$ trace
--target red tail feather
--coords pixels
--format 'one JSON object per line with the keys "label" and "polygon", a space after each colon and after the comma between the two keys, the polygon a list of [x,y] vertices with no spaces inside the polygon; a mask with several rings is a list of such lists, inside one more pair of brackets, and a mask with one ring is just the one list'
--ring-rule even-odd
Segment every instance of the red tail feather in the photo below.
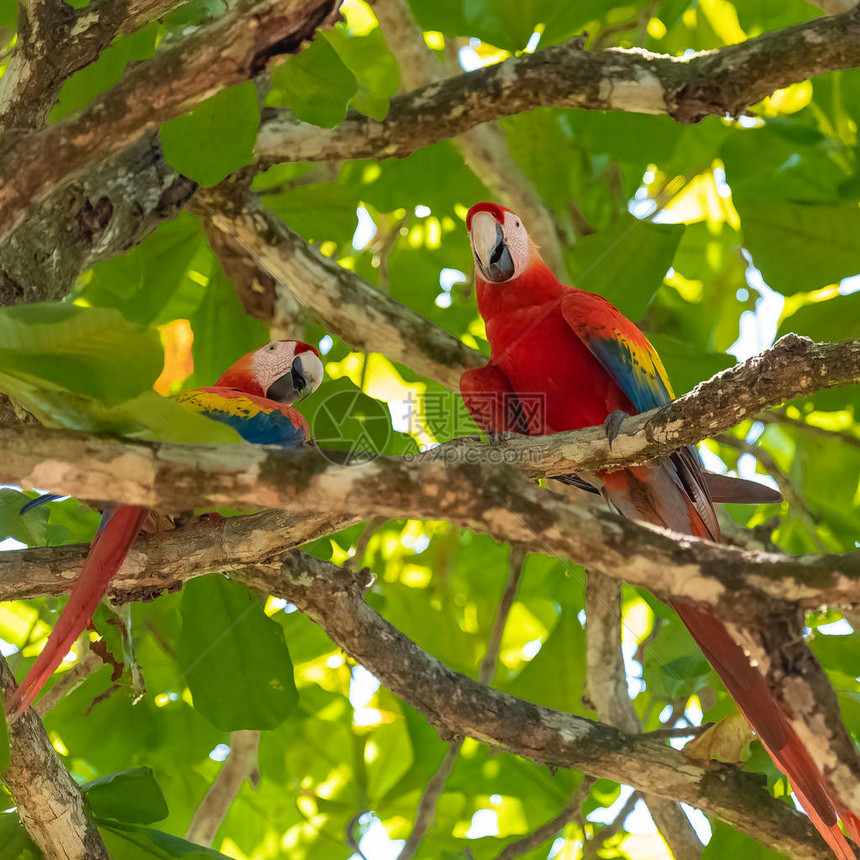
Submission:
{"label": "red tail feather", "polygon": [[102,522],[85,561],[82,571],[73,588],[66,606],[49,637],[48,642],[22,683],[7,703],[7,713],[17,715],[32,703],[45,683],[60,664],[76,639],[89,623],[111,580],[121,566],[147,515],[147,508],[139,506],[109,506],[105,508]]}
{"label": "red tail feather", "polygon": [[844,814],[837,798],[832,798],[828,787],[804,745],[795,732],[787,715],[774,699],[764,676],[753,666],[740,646],[733,641],[723,624],[707,610],[689,603],[673,602],[673,606],[736,702],[777,766],[788,778],[794,791],[816,828],[840,860],[855,860],[855,855],[837,823],[837,809],[856,840],[857,820],[853,813]]}
{"label": "red tail feather", "polygon": [[[725,626],[705,606],[674,600],[672,605],[696,641],[765,747],[775,764],[786,776],[814,826],[840,860],[855,860],[855,855],[839,825],[837,815],[841,818],[853,839],[860,844],[860,820],[841,803],[818,769],[793,727],[789,716],[774,698],[766,679],[750,662],[742,647],[733,640]],[[606,494],[619,510],[629,516],[712,540],[721,539],[716,521],[709,527],[701,515],[703,511],[712,510],[710,499],[700,493],[696,467],[685,460],[674,460],[671,468],[667,462],[656,468],[621,470],[604,479]],[[683,489],[671,482],[673,468],[680,475]],[[699,505],[692,498],[698,494]]]}

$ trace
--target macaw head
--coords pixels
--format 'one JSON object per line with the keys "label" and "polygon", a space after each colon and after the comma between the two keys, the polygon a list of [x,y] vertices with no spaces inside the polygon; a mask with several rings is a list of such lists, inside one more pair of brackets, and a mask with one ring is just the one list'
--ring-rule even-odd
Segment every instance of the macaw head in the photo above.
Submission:
{"label": "macaw head", "polygon": [[323,378],[323,366],[316,349],[307,343],[294,340],[283,340],[271,342],[239,359],[217,382],[216,386],[236,389],[248,394],[264,397],[277,402],[288,403],[302,400],[318,388]]}
{"label": "macaw head", "polygon": [[481,280],[490,283],[501,284],[522,274],[528,267],[533,257],[537,256],[537,249],[532,242],[520,218],[514,212],[500,205],[484,202],[475,205],[469,210],[466,223],[474,258]]}

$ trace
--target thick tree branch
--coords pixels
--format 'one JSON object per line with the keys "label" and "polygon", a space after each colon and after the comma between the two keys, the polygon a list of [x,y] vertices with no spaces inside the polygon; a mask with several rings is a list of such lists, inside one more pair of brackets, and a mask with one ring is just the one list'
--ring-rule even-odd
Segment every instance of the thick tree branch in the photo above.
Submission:
{"label": "thick tree branch", "polygon": [[[107,850],[93,822],[86,802],[79,787],[58,757],[37,714],[30,709],[9,727],[11,762],[3,778],[16,804],[16,811],[30,836],[48,860],[110,860]],[[0,687],[6,700],[16,687],[14,677],[4,658],[0,655]]]}
{"label": "thick tree branch", "polygon": [[129,34],[189,0],[99,0],[77,10],[63,0],[40,0],[19,3],[18,37],[14,51],[0,83],[0,129],[38,128],[43,125],[65,82],[71,75],[93,62],[118,34]]}
{"label": "thick tree branch", "polygon": [[101,161],[138,140],[142,135],[219,91],[251,79],[264,70],[273,57],[300,51],[303,41],[312,38],[317,28],[335,19],[337,0],[243,0],[237,7],[174,46],[133,68],[118,84],[94,100],[77,118],[25,135],[6,135],[0,175],[0,240],[7,238],[32,202],[38,203],[79,171]]}
{"label": "thick tree branch", "polygon": [[[299,514],[276,511],[265,511],[257,514],[217,519],[213,521],[197,520],[178,529],[140,537],[135,543],[111,585],[113,599],[121,603],[150,598],[163,591],[179,588],[185,580],[208,573],[233,573],[251,564],[267,568],[277,564],[280,555],[290,549],[358,523],[362,518],[348,514]],[[54,548],[35,548],[0,553],[0,601],[68,593],[81,568],[88,547],[84,545],[68,545]]]}
{"label": "thick tree branch", "polygon": [[[450,670],[422,650],[368,606],[362,596],[368,581],[300,552],[287,556],[276,592],[298,606],[330,635],[333,640],[379,678],[383,684],[425,715],[444,736],[470,736],[485,743],[545,764],[574,768],[664,797],[687,802],[793,858],[826,858],[829,853],[806,819],[787,805],[770,797],[757,777],[715,762],[705,767],[692,763],[681,753],[645,735],[631,736],[603,724],[531,704],[497,691]],[[251,577],[252,584],[268,589],[271,583]]]}
{"label": "thick tree branch", "polygon": [[454,440],[419,456],[424,459],[437,459],[449,462],[482,462],[488,459],[517,464],[533,477],[620,468],[644,463],[724,432],[772,405],[829,388],[857,384],[860,380],[860,340],[834,343],[816,343],[805,337],[787,334],[771,347],[699,384],[696,388],[661,408],[623,419],[611,445],[602,426],[539,437],[508,436],[491,456],[484,444],[476,440]]}
{"label": "thick tree branch", "polygon": [[257,150],[263,163],[334,159],[404,157],[423,147],[458,135],[483,123],[543,106],[666,114],[680,122],[697,122],[707,116],[738,115],[778,89],[828,71],[860,66],[860,9],[855,8],[840,15],[815,19],[734,45],[681,58],[654,54],[638,49],[611,49],[599,52],[583,51],[576,40],[431,84],[392,100],[388,116],[381,122],[353,113],[333,131],[302,124],[287,112],[272,112],[261,131]]}
{"label": "thick tree branch", "polygon": [[515,469],[490,463],[457,462],[453,469],[440,462],[384,458],[352,466],[336,465],[313,450],[281,451],[243,445],[202,448],[122,442],[33,427],[0,428],[0,480],[69,493],[84,499],[100,498],[109,486],[114,500],[174,511],[203,507],[267,507],[346,518],[386,517],[443,518],[503,540],[522,541],[537,551],[558,553],[585,560],[600,572],[647,588],[664,597],[686,598],[712,604],[741,619],[757,619],[762,611],[788,600],[810,608],[826,603],[849,606],[860,602],[860,553],[791,556],[780,553],[753,552],[681,536],[621,519],[584,494],[575,505],[526,481]]}

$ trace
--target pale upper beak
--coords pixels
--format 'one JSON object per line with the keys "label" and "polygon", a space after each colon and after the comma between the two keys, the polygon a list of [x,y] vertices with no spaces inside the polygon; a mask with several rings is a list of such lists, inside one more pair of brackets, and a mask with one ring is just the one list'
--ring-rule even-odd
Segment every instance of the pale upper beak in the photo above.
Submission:
{"label": "pale upper beak", "polygon": [[493,283],[503,283],[513,276],[515,267],[500,224],[489,212],[478,212],[472,217],[470,235],[474,257],[483,280]]}

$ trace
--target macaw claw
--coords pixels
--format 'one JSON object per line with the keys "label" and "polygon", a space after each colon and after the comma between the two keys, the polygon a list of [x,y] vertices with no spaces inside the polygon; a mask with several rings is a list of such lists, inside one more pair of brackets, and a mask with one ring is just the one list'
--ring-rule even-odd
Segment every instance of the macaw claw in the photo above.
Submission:
{"label": "macaw claw", "polygon": [[630,416],[622,410],[615,410],[606,417],[604,424],[604,430],[608,440],[610,449],[614,441],[620,433],[621,422]]}

